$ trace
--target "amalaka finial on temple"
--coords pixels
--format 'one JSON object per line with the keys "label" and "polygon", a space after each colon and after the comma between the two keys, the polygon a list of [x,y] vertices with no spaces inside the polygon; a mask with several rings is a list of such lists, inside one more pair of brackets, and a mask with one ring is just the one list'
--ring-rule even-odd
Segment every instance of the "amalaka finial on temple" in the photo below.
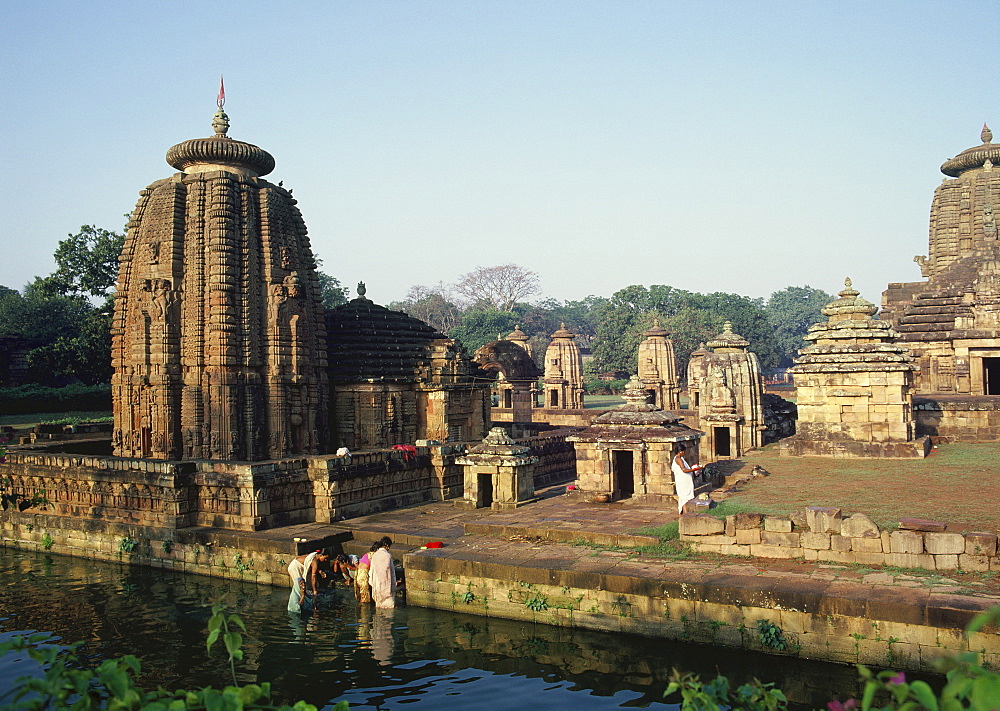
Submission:
{"label": "amalaka finial on temple", "polygon": [[852,298],[859,296],[860,292],[854,289],[852,281],[848,276],[844,282],[845,286],[844,290],[838,292],[838,296],[842,299]]}
{"label": "amalaka finial on temple", "polygon": [[366,294],[366,286],[363,281],[359,281],[357,285],[357,292],[358,296],[364,298]]}
{"label": "amalaka finial on temple", "polygon": [[726,334],[731,334],[733,333],[732,328],[732,324],[730,320],[726,320],[724,323],[724,328],[723,333]]}
{"label": "amalaka finial on temple", "polygon": [[981,138],[984,143],[988,143],[992,142],[993,135],[987,124],[984,122],[983,128],[981,132]]}
{"label": "amalaka finial on temple", "polygon": [[220,86],[217,101],[218,108],[213,118],[212,125],[216,134],[216,138],[229,138],[227,134],[230,125],[228,116],[223,109],[225,102],[225,93],[223,77],[220,74]]}

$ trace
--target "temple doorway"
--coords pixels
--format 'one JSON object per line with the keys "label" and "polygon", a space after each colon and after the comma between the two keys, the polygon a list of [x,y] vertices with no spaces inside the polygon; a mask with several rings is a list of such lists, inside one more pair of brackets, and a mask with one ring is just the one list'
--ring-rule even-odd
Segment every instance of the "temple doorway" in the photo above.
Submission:
{"label": "temple doorway", "polygon": [[983,382],[985,395],[1000,395],[1000,358],[994,357],[982,358],[983,368]]}
{"label": "temple doorway", "polygon": [[713,432],[714,448],[714,455],[717,457],[731,457],[731,430],[727,427],[715,427]]}
{"label": "temple doorway", "polygon": [[481,507],[488,508],[492,506],[494,500],[493,479],[493,475],[491,471],[490,473],[478,473],[478,479],[480,498],[479,504]]}
{"label": "temple doorway", "polygon": [[634,467],[633,450],[612,450],[612,456],[613,488],[617,489],[618,494],[618,498],[631,498],[635,492]]}

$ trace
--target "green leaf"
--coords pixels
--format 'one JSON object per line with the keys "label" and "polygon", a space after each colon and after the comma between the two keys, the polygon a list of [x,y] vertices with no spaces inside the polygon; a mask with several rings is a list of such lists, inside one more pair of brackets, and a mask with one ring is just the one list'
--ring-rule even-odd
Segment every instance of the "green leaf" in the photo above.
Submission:
{"label": "green leaf", "polygon": [[209,653],[212,647],[217,640],[220,634],[220,629],[216,629],[212,630],[208,636],[206,644],[207,650]]}
{"label": "green leaf", "polygon": [[217,630],[221,627],[224,620],[223,616],[218,614],[213,614],[209,621],[208,626],[208,630],[211,632]]}
{"label": "green leaf", "polygon": [[929,711],[939,711],[937,698],[930,686],[924,681],[917,680],[910,683],[910,689],[916,699]]}
{"label": "green leaf", "polygon": [[232,657],[237,658],[241,658],[236,654],[239,652],[242,645],[242,635],[236,632],[227,632],[223,637],[227,650]]}
{"label": "green leaf", "polygon": [[878,683],[872,680],[870,680],[866,683],[862,698],[861,705],[862,711],[868,711],[871,709],[873,700],[878,687]]}
{"label": "green leaf", "polygon": [[972,703],[972,707],[976,709],[1000,709],[1000,676],[990,673],[973,680],[970,698]]}
{"label": "green leaf", "polygon": [[206,711],[224,711],[225,707],[224,696],[215,690],[210,688],[203,689],[203,698],[205,705]]}
{"label": "green leaf", "polygon": [[233,624],[241,628],[246,633],[246,628],[244,623],[240,617],[235,614],[229,615],[229,623]]}

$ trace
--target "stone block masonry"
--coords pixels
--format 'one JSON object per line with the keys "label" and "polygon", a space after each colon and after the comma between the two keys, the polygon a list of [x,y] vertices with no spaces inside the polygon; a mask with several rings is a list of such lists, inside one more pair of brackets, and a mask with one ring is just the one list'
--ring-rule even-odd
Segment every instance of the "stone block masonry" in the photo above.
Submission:
{"label": "stone block masonry", "polygon": [[195,528],[176,530],[165,527],[75,519],[63,516],[27,512],[16,514],[5,512],[0,514],[0,545],[27,550],[43,550],[57,554],[138,565],[283,587],[290,585],[286,567],[293,557],[306,551],[327,547],[338,548],[343,541],[350,539],[350,533],[323,531],[314,527],[314,535],[300,543],[288,537],[271,537],[238,532]]}
{"label": "stone block masonry", "polygon": [[[858,513],[844,518],[840,509],[825,507],[807,507],[804,516],[782,517],[760,515],[755,526],[746,513],[728,517],[725,522],[708,514],[691,514],[680,517],[680,539],[689,543],[698,552],[743,555],[742,548],[751,543],[751,555],[768,558],[800,558],[811,561],[881,565],[932,570],[1000,571],[996,532],[951,533],[945,531],[946,523],[903,519],[904,530],[882,531],[868,516]],[[801,527],[793,524],[794,519],[805,523]]]}
{"label": "stone block masonry", "polygon": [[[937,594],[925,589],[881,587],[843,580],[794,579],[779,573],[757,575],[721,569],[614,559],[562,558],[559,570],[547,559],[530,559],[511,542],[502,561],[480,546],[458,542],[450,548],[412,552],[404,557],[408,603],[469,614],[721,645],[780,655],[909,670],[930,670],[935,660],[974,647],[961,631],[976,614],[989,608],[991,600]],[[994,629],[975,635],[974,648],[989,665],[1000,661],[1000,637]],[[776,629],[784,642],[769,644],[760,627]]]}

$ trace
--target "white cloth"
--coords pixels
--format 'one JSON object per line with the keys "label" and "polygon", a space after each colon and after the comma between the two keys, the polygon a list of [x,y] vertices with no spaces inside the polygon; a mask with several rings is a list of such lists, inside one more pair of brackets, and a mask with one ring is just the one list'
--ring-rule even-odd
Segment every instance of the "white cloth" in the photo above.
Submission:
{"label": "white cloth", "polygon": [[377,608],[391,608],[395,607],[394,599],[396,587],[395,569],[393,564],[391,555],[386,548],[381,548],[370,555],[370,565],[369,580],[372,590],[372,595]]}
{"label": "white cloth", "polygon": [[694,485],[692,473],[685,472],[684,469],[692,469],[683,457],[680,458],[680,465],[677,457],[672,458],[671,471],[673,475],[675,488],[678,504],[678,513],[681,514],[686,503],[694,498]]}
{"label": "white cloth", "polygon": [[289,611],[293,612],[297,612],[301,611],[299,600],[304,598],[300,591],[300,582],[308,591],[308,582],[307,577],[312,566],[313,562],[318,554],[315,551],[306,556],[303,561],[299,561],[297,557],[293,558],[287,568],[290,577],[291,585],[291,591],[288,606]]}

